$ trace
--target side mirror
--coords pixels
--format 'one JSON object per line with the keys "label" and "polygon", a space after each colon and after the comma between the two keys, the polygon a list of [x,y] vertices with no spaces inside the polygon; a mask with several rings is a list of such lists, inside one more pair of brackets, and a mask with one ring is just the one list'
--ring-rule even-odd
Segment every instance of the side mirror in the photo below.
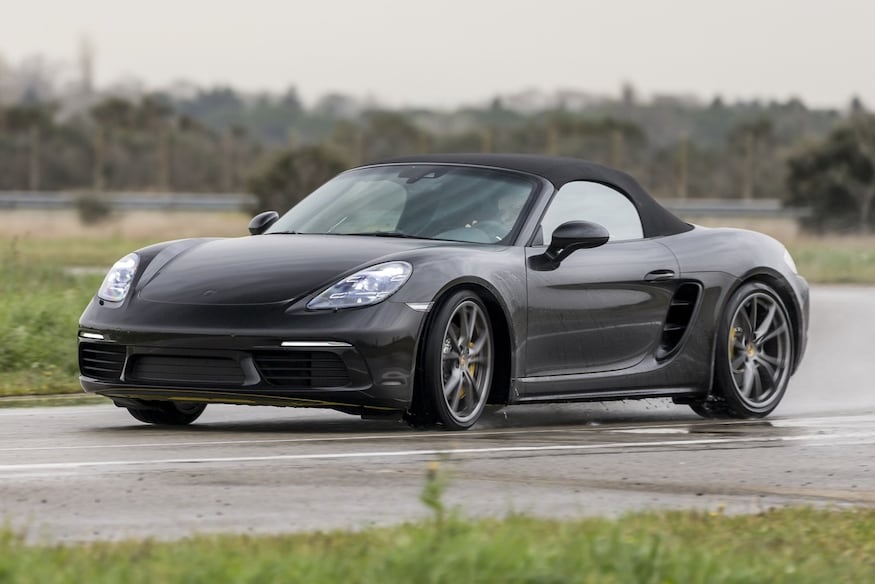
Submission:
{"label": "side mirror", "polygon": [[260,235],[279,219],[279,214],[275,211],[267,211],[259,214],[252,218],[249,224],[248,229],[251,235]]}
{"label": "side mirror", "polygon": [[546,259],[555,264],[559,263],[573,252],[579,249],[593,248],[605,244],[609,239],[609,233],[606,228],[599,224],[586,221],[570,221],[560,225],[553,233],[551,242],[544,255]]}

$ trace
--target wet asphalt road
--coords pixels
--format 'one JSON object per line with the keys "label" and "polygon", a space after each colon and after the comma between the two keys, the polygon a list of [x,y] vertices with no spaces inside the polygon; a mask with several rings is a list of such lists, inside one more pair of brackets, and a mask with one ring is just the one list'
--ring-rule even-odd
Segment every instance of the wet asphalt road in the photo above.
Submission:
{"label": "wet asphalt road", "polygon": [[419,499],[429,464],[436,461],[449,480],[446,502],[470,516],[523,512],[554,517],[619,514],[638,509],[697,508],[750,512],[786,504],[875,505],[875,288],[818,287],[813,290],[811,341],[806,359],[778,410],[765,421],[705,421],[665,400],[621,403],[513,407],[489,414],[470,432],[415,431],[400,423],[367,421],[329,411],[210,406],[196,425],[178,430],[143,425],[112,405],[81,407],[0,410],[0,516],[33,538],[65,541],[146,536],[173,538],[199,532],[273,532],[370,526],[420,518],[429,514]]}

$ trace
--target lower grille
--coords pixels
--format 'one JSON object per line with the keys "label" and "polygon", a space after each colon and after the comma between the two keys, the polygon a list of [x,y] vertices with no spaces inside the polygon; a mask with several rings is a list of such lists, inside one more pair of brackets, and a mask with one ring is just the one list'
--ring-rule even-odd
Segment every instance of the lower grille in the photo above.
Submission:
{"label": "lower grille", "polygon": [[244,373],[237,361],[231,358],[164,355],[134,355],[128,370],[127,379],[134,381],[168,384],[176,383],[224,385],[238,386],[244,383]]}
{"label": "lower grille", "polygon": [[121,378],[126,356],[126,347],[122,345],[99,343],[79,342],[79,368],[82,375],[94,379],[106,381],[115,381]]}
{"label": "lower grille", "polygon": [[322,388],[343,387],[350,383],[349,373],[342,359],[335,353],[324,351],[261,351],[253,354],[254,361],[263,379],[272,385],[294,388]]}

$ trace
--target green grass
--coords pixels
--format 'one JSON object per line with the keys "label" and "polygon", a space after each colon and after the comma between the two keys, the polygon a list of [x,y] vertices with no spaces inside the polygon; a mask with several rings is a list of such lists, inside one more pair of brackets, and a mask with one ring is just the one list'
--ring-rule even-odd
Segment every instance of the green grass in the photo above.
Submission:
{"label": "green grass", "polygon": [[78,318],[102,281],[101,274],[74,275],[68,268],[81,267],[97,267],[104,270],[124,254],[147,243],[121,240],[46,240],[27,238],[0,241],[0,396],[46,394],[79,392],[77,377],[76,336]]}
{"label": "green grass", "polygon": [[801,274],[813,283],[875,284],[875,238],[828,238],[824,239],[806,238],[792,243],[788,246]]}
{"label": "green grass", "polygon": [[875,510],[841,511],[789,509],[754,515],[737,516],[684,512],[634,514],[616,521],[597,519],[563,522],[516,516],[503,520],[461,520],[456,518],[359,532],[337,532],[265,537],[243,536],[201,536],[176,542],[135,541],[58,546],[30,545],[8,532],[0,537],[0,582],[124,582],[128,584],[155,582],[345,582],[554,583],[567,582],[785,583],[875,582]]}

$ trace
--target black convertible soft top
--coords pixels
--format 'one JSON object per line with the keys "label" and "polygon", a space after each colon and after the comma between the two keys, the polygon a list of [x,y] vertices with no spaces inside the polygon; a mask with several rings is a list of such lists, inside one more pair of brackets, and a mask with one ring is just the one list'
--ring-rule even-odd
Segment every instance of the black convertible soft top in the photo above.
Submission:
{"label": "black convertible soft top", "polygon": [[426,155],[398,157],[364,165],[424,163],[470,165],[499,168],[518,171],[543,177],[549,181],[558,189],[568,182],[577,181],[591,181],[609,185],[626,194],[635,205],[641,217],[645,237],[672,235],[690,230],[692,226],[684,222],[659,204],[636,180],[626,173],[595,163],[579,159],[559,157],[519,154],[433,154]]}

